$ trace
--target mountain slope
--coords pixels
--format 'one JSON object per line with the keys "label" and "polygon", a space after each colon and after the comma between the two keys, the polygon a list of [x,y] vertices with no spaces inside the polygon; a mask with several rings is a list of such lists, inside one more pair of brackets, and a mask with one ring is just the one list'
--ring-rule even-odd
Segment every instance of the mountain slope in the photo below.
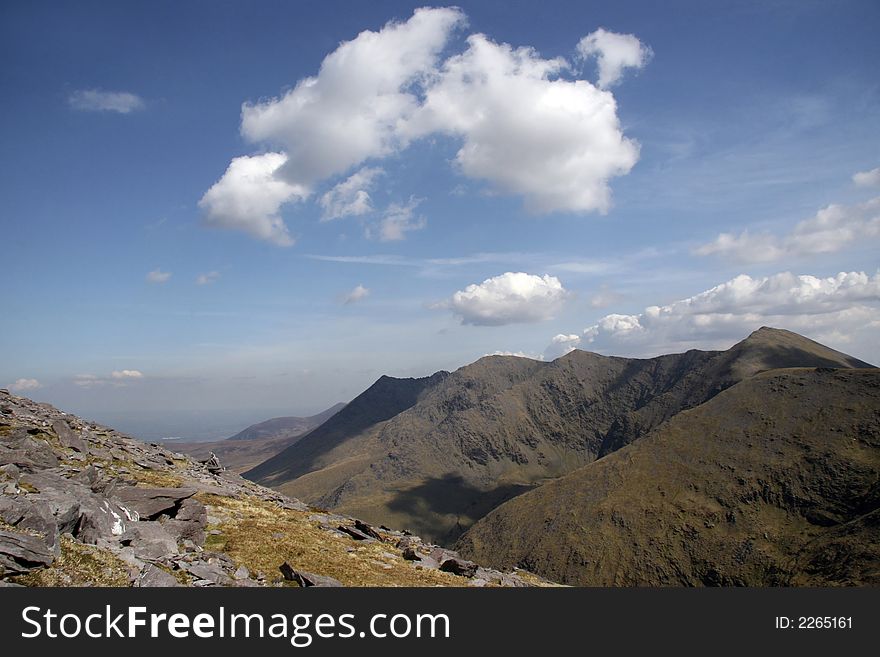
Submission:
{"label": "mountain slope", "polygon": [[789,585],[880,584],[880,370],[819,369],[780,369],[762,373],[733,386],[697,408],[683,412],[629,446],[501,506],[474,525],[457,543],[463,554],[497,565],[519,564],[566,583],[584,585]]}
{"label": "mountain slope", "polygon": [[683,410],[697,406],[746,377],[766,369],[783,366],[867,367],[864,363],[788,331],[763,328],[725,352],[692,351],[650,359],[616,358],[577,350],[550,363],[514,357],[488,356],[443,378],[423,393],[417,403],[380,423],[358,427],[356,432],[336,431],[327,439],[330,422],[275,458],[244,475],[315,504],[344,511],[378,523],[406,527],[440,542],[451,542],[478,519],[503,502],[549,480],[568,473],[626,445]]}
{"label": "mountain slope", "polygon": [[199,460],[207,460],[213,453],[217,456],[223,466],[234,472],[239,473],[250,469],[277,454],[323,423],[345,407],[345,403],[339,403],[317,415],[306,417],[281,417],[254,424],[228,439],[217,441],[190,443],[174,442],[174,448]]}

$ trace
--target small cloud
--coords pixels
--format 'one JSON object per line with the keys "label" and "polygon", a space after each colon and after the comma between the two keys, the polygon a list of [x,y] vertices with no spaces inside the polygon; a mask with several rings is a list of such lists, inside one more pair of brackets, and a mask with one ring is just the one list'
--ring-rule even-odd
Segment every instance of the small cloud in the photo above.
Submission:
{"label": "small cloud", "polygon": [[111,373],[111,377],[116,380],[139,379],[143,378],[143,373],[137,370],[122,370],[120,371],[114,371]]}
{"label": "small cloud", "polygon": [[73,381],[74,385],[87,389],[93,387],[102,385],[106,382],[93,374],[79,374],[74,377]]}
{"label": "small cloud", "polygon": [[460,317],[463,324],[482,325],[501,325],[536,322],[551,319],[562,306],[569,294],[557,277],[546,275],[540,276],[519,272],[508,272],[485,280],[481,283],[469,285],[463,290],[457,292],[447,301],[433,306],[437,308],[447,308]]}
{"label": "small cloud", "polygon": [[206,285],[212,284],[220,278],[221,274],[217,271],[211,271],[199,275],[196,280],[196,284],[201,286]]}
{"label": "small cloud", "polygon": [[880,167],[868,171],[858,172],[853,175],[853,182],[858,186],[869,187],[876,186],[880,186]]}
{"label": "small cloud", "polygon": [[607,307],[619,302],[623,299],[623,296],[608,287],[603,285],[590,299],[590,305],[595,308],[602,308]]}
{"label": "small cloud", "polygon": [[595,56],[597,60],[599,74],[598,87],[605,89],[617,83],[622,76],[624,69],[629,68],[642,69],[650,59],[653,53],[651,49],[642,43],[635,35],[610,32],[601,28],[581,39],[577,46],[578,55],[585,60]]}
{"label": "small cloud", "polygon": [[343,297],[342,302],[345,305],[349,305],[362,300],[370,294],[370,290],[362,285],[360,283]]}
{"label": "small cloud", "polygon": [[558,334],[552,338],[551,342],[545,350],[543,357],[546,361],[551,361],[564,355],[569,353],[577,348],[581,341],[581,337],[576,334]]}
{"label": "small cloud", "polygon": [[169,272],[163,272],[159,268],[148,273],[146,277],[147,282],[157,284],[163,284],[169,281],[172,274]]}
{"label": "small cloud", "polygon": [[497,350],[491,353],[484,354],[484,356],[509,356],[534,360],[543,360],[542,355],[531,354],[521,351],[513,351]]}
{"label": "small cloud", "polygon": [[320,198],[319,203],[323,210],[321,221],[327,221],[348,216],[358,216],[369,213],[373,210],[371,198],[369,192],[376,178],[385,172],[381,168],[369,167],[364,167],[342,182],[338,184]]}
{"label": "small cloud", "polygon": [[[426,227],[427,221],[424,216],[414,216],[416,208],[423,200],[412,196],[406,204],[391,203],[386,209],[378,227],[377,236],[380,241],[399,241],[405,239],[407,232],[420,230]],[[374,237],[374,232],[368,228],[367,237]]]}
{"label": "small cloud", "polygon": [[9,385],[9,389],[16,392],[36,390],[42,386],[38,380],[31,378],[19,378],[13,383]]}
{"label": "small cloud", "polygon": [[76,90],[68,96],[68,103],[71,108],[80,111],[107,111],[126,114],[145,108],[145,104],[142,98],[135,94],[129,92],[107,91],[97,89]]}

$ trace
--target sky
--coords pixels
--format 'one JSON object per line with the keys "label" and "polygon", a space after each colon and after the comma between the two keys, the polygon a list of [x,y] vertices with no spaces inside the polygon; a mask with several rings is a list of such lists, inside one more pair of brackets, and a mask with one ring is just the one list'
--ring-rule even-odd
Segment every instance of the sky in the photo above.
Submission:
{"label": "sky", "polygon": [[404,2],[259,2],[66,3],[11,1],[0,5],[0,231],[5,273],[0,304],[0,387],[149,436],[220,437],[242,424],[280,414],[310,414],[354,397],[381,375],[423,376],[498,353],[550,360],[574,348],[639,358],[696,348],[725,349],[763,325],[791,329],[869,362],[880,363],[880,5],[874,1],[648,2],[479,2],[430,7]]}

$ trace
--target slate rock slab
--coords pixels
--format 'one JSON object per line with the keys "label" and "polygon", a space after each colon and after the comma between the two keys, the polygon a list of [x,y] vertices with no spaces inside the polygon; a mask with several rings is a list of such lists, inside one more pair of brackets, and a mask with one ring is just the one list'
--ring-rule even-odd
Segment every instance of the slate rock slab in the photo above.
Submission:
{"label": "slate rock slab", "polygon": [[294,569],[289,563],[285,562],[279,568],[282,575],[286,580],[295,582],[301,587],[344,587],[342,583],[332,577],[320,575]]}
{"label": "slate rock slab", "polygon": [[12,574],[22,574],[34,569],[51,565],[55,557],[53,553],[40,538],[25,534],[0,530],[0,576]]}
{"label": "slate rock slab", "polygon": [[176,514],[176,509],[182,501],[193,496],[197,491],[192,488],[152,488],[128,486],[115,488],[114,495],[125,507],[138,513],[140,517],[153,519],[164,513],[172,516]]}

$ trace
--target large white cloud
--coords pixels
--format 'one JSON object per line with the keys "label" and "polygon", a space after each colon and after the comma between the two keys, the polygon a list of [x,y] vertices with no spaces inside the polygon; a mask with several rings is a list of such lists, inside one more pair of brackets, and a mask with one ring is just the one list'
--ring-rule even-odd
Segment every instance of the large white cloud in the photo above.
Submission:
{"label": "large white cloud", "polygon": [[447,301],[437,306],[451,309],[465,324],[484,325],[499,325],[534,322],[550,319],[559,311],[568,296],[567,292],[558,278],[548,275],[539,276],[521,272],[508,272],[485,280],[481,283],[468,285],[464,290],[458,291]]}
{"label": "large white cloud", "polygon": [[279,213],[280,207],[290,201],[304,198],[309,194],[303,186],[291,184],[277,176],[276,172],[288,159],[284,153],[271,153],[238,157],[232,160],[224,175],[207,191],[199,202],[199,207],[205,211],[204,222],[208,226],[242,231],[258,239],[269,241],[281,246],[291,246],[294,241]]}
{"label": "large white cloud", "polygon": [[68,103],[71,108],[82,111],[107,111],[125,114],[145,108],[145,104],[142,98],[135,94],[128,92],[118,92],[95,89],[73,91],[68,97]]}
{"label": "large white cloud", "polygon": [[464,22],[464,14],[455,8],[417,9],[409,20],[403,23],[390,22],[378,32],[366,30],[350,41],[344,42],[323,60],[318,76],[301,79],[294,88],[282,97],[255,104],[245,104],[242,109],[241,133],[251,141],[276,144],[286,149],[289,158],[280,174],[289,182],[306,186],[344,172],[367,159],[389,155],[405,145],[399,127],[419,109],[419,101],[411,85],[436,70],[438,57],[454,28]]}
{"label": "large white cloud", "polygon": [[524,196],[527,208],[536,212],[566,211],[570,212],[607,211],[610,206],[610,178],[628,173],[638,159],[639,145],[623,136],[613,95],[583,80],[568,81],[558,76],[569,68],[564,58],[543,59],[531,48],[513,48],[506,44],[496,44],[483,35],[470,35],[466,51],[446,60],[436,81],[428,88],[422,112],[407,127],[415,134],[446,133],[462,138],[463,144],[455,158],[460,171],[467,176],[488,181],[496,190]]}
{"label": "large white cloud", "polygon": [[763,325],[793,330],[842,349],[855,344],[862,358],[879,356],[876,337],[880,328],[880,272],[872,276],[862,272],[844,272],[825,278],[783,272],[770,276],[753,278],[747,275],[741,275],[701,293],[664,306],[650,306],[641,313],[632,315],[610,314],[583,331],[582,343],[586,348],[629,355],[654,355],[690,348],[722,348]]}
{"label": "large white cloud", "polygon": [[[614,96],[586,80],[568,79],[574,71],[564,58],[544,59],[531,48],[497,44],[481,33],[469,36],[464,52],[440,59],[455,30],[466,23],[465,15],[457,8],[422,8],[405,22],[390,22],[378,31],[364,31],[326,56],[317,75],[301,79],[294,88],[278,98],[242,105],[241,133],[249,141],[276,149],[277,153],[234,160],[228,172],[201,200],[209,224],[239,228],[258,238],[286,245],[291,241],[277,212],[284,203],[309,197],[319,183],[336,180],[336,185],[318,198],[323,220],[366,213],[373,208],[365,173],[375,172],[374,161],[402,152],[413,140],[442,133],[462,142],[454,161],[462,175],[487,182],[493,191],[522,196],[531,212],[606,212],[610,206],[610,179],[627,174],[639,158],[638,144],[622,134]],[[604,54],[619,66],[632,65],[631,58],[604,42],[620,38],[629,48],[634,40],[644,60],[646,50],[634,36],[603,33]],[[259,167],[256,182],[243,191],[238,168]],[[412,223],[397,231],[396,221],[388,221],[387,239],[398,239]],[[265,199],[261,208],[252,208],[255,196]],[[273,190],[269,193],[251,193],[250,189]],[[368,161],[370,166],[351,173]]]}
{"label": "large white cloud", "polygon": [[638,38],[630,34],[618,34],[601,28],[582,39],[577,46],[578,53],[583,60],[596,56],[599,74],[598,87],[607,88],[618,82],[626,68],[643,68],[652,55],[651,49],[640,42]]}
{"label": "large white cloud", "polygon": [[863,203],[849,206],[833,204],[819,210],[815,216],[797,224],[789,234],[781,237],[766,233],[753,234],[746,230],[739,234],[722,233],[715,240],[696,249],[695,254],[704,256],[718,255],[742,262],[768,262],[787,257],[795,257],[834,252],[855,243],[880,237],[880,196]]}
{"label": "large white cloud", "polygon": [[319,203],[323,211],[321,221],[327,221],[348,216],[359,216],[373,211],[372,201],[369,192],[376,178],[385,172],[380,168],[374,167],[364,167],[322,195]]}

